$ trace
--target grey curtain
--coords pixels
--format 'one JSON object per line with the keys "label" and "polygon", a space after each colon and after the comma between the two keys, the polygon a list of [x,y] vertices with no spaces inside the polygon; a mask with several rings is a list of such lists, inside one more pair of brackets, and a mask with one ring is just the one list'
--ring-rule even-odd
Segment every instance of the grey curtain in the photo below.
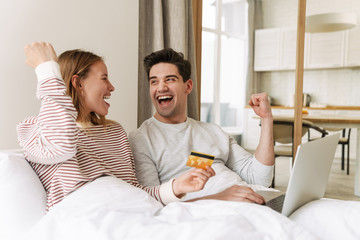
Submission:
{"label": "grey curtain", "polygon": [[[248,0],[248,35],[249,42],[248,51],[249,49],[248,56],[248,65],[247,69],[246,88],[246,100],[250,99],[250,95],[258,91],[258,74],[254,72],[254,65],[253,67],[254,59],[254,40],[255,30],[263,28],[262,0]],[[244,102],[247,103],[247,101]]]}
{"label": "grey curtain", "polygon": [[144,57],[152,52],[165,48],[172,48],[176,51],[182,52],[187,60],[189,60],[192,66],[192,72],[191,77],[194,82],[193,92],[188,97],[188,105],[187,109],[189,118],[190,117],[198,120],[197,93],[195,54],[192,6],[192,0],[139,0],[139,57],[138,80],[138,127],[145,120],[152,116],[154,112],[149,94],[149,87],[147,77],[143,65],[143,61]]}

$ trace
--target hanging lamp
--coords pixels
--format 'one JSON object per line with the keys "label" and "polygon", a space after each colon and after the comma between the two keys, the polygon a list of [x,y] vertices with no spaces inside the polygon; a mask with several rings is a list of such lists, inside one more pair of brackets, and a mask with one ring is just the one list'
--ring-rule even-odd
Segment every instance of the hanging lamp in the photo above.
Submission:
{"label": "hanging lamp", "polygon": [[322,13],[324,14],[319,14],[307,16],[306,19],[306,24],[305,31],[311,33],[331,32],[345,30],[350,29],[356,26],[357,24],[357,18],[356,14],[350,13]]}

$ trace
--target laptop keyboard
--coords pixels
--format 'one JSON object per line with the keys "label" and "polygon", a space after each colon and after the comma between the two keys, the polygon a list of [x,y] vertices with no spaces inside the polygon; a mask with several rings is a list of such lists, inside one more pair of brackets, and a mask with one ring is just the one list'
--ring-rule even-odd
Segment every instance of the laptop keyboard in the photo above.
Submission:
{"label": "laptop keyboard", "polygon": [[272,200],[266,202],[265,205],[280,213],[281,213],[285,197],[285,194],[284,194],[282,195],[281,195],[273,199],[270,199]]}

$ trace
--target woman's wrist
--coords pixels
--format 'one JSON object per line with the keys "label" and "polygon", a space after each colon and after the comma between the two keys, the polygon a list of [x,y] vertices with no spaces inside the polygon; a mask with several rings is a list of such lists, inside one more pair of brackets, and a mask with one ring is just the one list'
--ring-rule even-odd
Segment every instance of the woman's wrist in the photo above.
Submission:
{"label": "woman's wrist", "polygon": [[178,183],[177,179],[174,179],[172,183],[172,188],[174,195],[178,198],[182,198],[186,193],[180,191],[179,188],[179,181]]}

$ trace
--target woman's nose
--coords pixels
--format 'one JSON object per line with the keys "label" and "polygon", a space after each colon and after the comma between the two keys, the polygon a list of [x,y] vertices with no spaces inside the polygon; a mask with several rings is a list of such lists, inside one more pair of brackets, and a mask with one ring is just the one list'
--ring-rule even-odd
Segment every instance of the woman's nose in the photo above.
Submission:
{"label": "woman's nose", "polygon": [[110,82],[109,84],[109,89],[112,93],[115,89],[115,88]]}

